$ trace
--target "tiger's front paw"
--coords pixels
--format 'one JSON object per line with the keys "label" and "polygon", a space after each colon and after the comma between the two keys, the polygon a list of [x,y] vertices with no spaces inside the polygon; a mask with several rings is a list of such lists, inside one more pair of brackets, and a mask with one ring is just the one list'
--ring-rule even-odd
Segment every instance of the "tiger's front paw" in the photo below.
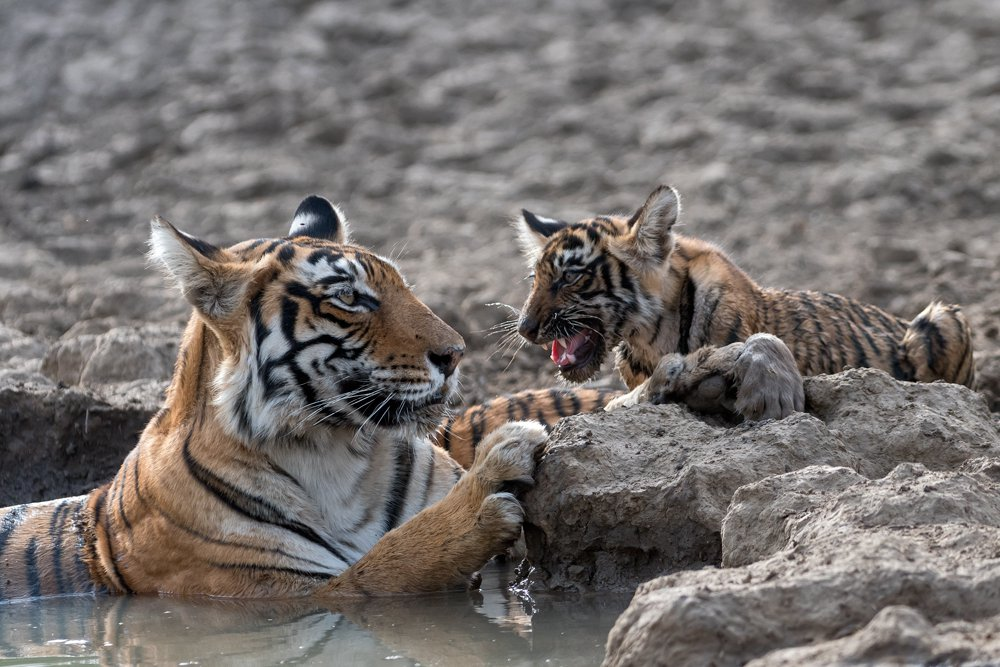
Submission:
{"label": "tiger's front paw", "polygon": [[519,490],[532,487],[536,459],[540,456],[547,437],[546,431],[540,423],[532,421],[520,421],[505,424],[487,436],[478,448],[476,458],[470,472],[478,477],[491,494],[501,490]]}
{"label": "tiger's front paw", "polygon": [[747,339],[737,358],[732,374],[738,386],[735,409],[748,420],[781,419],[796,411],[804,411],[804,393],[803,380],[794,358],[786,345],[778,338],[769,334],[755,334]]}
{"label": "tiger's front paw", "polygon": [[487,551],[492,555],[504,552],[508,548],[520,537],[524,515],[524,511],[520,503],[513,494],[506,492],[499,492],[487,496],[481,504],[477,518],[477,530],[480,534],[479,538],[483,544],[488,545]]}

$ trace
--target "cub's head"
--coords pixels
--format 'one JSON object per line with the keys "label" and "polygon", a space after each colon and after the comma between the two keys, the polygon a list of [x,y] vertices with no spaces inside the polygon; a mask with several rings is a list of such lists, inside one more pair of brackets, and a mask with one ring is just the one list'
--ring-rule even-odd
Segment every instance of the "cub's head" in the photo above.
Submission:
{"label": "cub's head", "polygon": [[649,287],[667,263],[676,242],[672,230],[680,211],[679,195],[671,186],[659,186],[632,216],[601,216],[570,223],[536,215],[525,210],[516,222],[523,251],[533,269],[533,283],[519,320],[519,333],[530,342],[551,347],[551,357],[563,378],[575,382],[585,381],[597,373],[607,353],[622,341],[632,327],[653,316],[653,296]]}
{"label": "cub's head", "polygon": [[196,311],[195,318],[204,324],[218,342],[210,396],[229,434],[251,444],[282,438],[308,438],[319,429],[436,423],[457,381],[457,366],[464,352],[464,340],[416,298],[392,262],[350,242],[345,216],[324,198],[311,196],[297,208],[287,237],[248,241],[223,249],[183,233],[161,217],[152,221],[151,256],[161,262]]}

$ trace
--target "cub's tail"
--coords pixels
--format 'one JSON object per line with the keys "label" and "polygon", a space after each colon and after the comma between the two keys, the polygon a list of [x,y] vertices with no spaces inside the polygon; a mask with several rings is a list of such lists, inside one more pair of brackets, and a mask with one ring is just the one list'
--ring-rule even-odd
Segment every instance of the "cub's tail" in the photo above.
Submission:
{"label": "cub's tail", "polygon": [[975,383],[975,374],[971,328],[958,306],[933,302],[910,323],[901,342],[902,352],[912,365],[915,380],[925,382],[940,380],[963,385],[972,388]]}
{"label": "cub's tail", "polygon": [[528,390],[495,398],[485,403],[464,408],[442,422],[432,436],[432,441],[449,452],[463,467],[468,468],[474,459],[476,448],[485,436],[503,424],[511,421],[536,420],[549,429],[561,418],[576,414],[599,411],[611,400],[623,393],[619,390],[600,388],[553,388],[549,389]]}

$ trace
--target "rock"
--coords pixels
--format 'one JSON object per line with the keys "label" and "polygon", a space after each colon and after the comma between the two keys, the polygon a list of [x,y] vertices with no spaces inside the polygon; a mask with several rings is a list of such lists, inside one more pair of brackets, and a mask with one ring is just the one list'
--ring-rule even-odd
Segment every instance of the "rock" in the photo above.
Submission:
{"label": "rock", "polygon": [[782,420],[733,427],[708,424],[680,405],[642,406],[612,413],[582,415],[562,421],[555,430],[536,473],[536,485],[525,499],[528,558],[534,566],[531,583],[537,588],[574,589],[630,589],[640,582],[663,572],[718,563],[721,556],[719,529],[734,491],[746,483],[818,462],[835,466],[852,465],[853,457],[818,419],[801,413]]}
{"label": "rock", "polygon": [[180,338],[180,331],[175,327],[167,325],[145,325],[138,327],[118,327],[101,334],[87,334],[67,336],[53,344],[45,357],[42,370],[49,378],[68,385],[113,383],[144,379],[165,380],[171,376]]}
{"label": "rock", "polygon": [[63,389],[50,384],[23,383],[10,376],[0,376],[0,507],[20,503],[84,493],[113,476],[129,451],[134,447],[142,430],[162,400],[163,384],[147,385],[142,390],[132,385],[125,386],[122,392],[109,391],[101,397],[89,391],[75,388]]}
{"label": "rock", "polygon": [[[646,406],[564,419],[555,429],[537,472],[535,488],[525,497],[527,553],[534,567],[530,584],[535,588],[590,590],[628,589],[657,574],[730,562],[746,563],[774,552],[785,527],[778,521],[785,513],[811,507],[815,494],[886,474],[901,462],[914,461],[936,470],[954,469],[972,457],[1000,455],[1000,433],[981,396],[964,387],[944,383],[924,384],[897,382],[879,370],[857,369],[806,380],[807,409],[814,414],[798,414],[784,420],[731,426],[704,418],[678,405]],[[729,508],[737,489],[765,478],[817,465],[840,467],[837,471],[806,469],[799,492],[785,495],[787,506],[757,507],[744,532],[760,531],[759,541],[746,543]],[[753,504],[757,488],[749,487],[735,502]],[[722,532],[724,516],[732,531]]]}
{"label": "rock", "polygon": [[22,366],[26,363],[35,360],[40,360],[46,352],[46,345],[40,341],[27,335],[16,329],[0,324],[0,362],[7,368]]}
{"label": "rock", "polygon": [[977,353],[977,388],[985,397],[992,411],[1000,413],[1000,350],[983,354]]}
{"label": "rock", "polygon": [[747,663],[747,667],[798,667],[804,665],[820,665],[832,667],[865,664],[901,664],[914,665],[993,664],[1000,653],[1000,615],[975,622],[958,621],[933,625],[918,611],[908,606],[894,605],[883,609],[862,630],[846,637],[808,646],[778,650]]}
{"label": "rock", "polygon": [[[757,541],[755,552],[777,549],[770,558],[743,567],[680,572],[643,584],[609,636],[606,665],[740,665],[779,649],[834,639],[861,630],[883,608],[899,605],[911,606],[931,623],[986,620],[1000,613],[1000,484],[995,473],[1000,459],[980,459],[959,472],[935,472],[914,464],[902,464],[881,480],[857,479],[853,485],[840,470],[805,469],[784,475],[755,490],[761,502],[737,505],[730,511],[759,516],[769,494],[772,499],[769,517],[778,517],[777,507],[795,507],[803,493],[818,477],[837,480],[804,508],[784,517],[785,531],[743,532],[743,539]],[[881,657],[902,662],[913,649],[912,636],[923,629],[918,625],[898,633],[899,646]],[[825,659],[795,664],[828,664]],[[746,519],[733,525],[750,525]]]}
{"label": "rock", "polygon": [[[867,479],[850,469],[824,466],[809,466],[789,475],[768,477],[757,482],[740,487],[734,495],[728,511],[722,523],[722,566],[734,567],[762,560],[781,549],[788,540],[786,519],[812,510],[832,492],[837,492]],[[779,497],[775,488],[781,488],[782,492]]]}
{"label": "rock", "polygon": [[960,385],[939,382],[930,384],[894,381],[887,373],[872,369],[854,369],[838,374],[805,379],[806,411],[821,419],[859,460],[861,474],[871,478],[885,476],[898,462],[909,461],[921,462],[934,469],[950,469],[972,457],[988,455],[1000,444],[1000,435],[982,396]]}

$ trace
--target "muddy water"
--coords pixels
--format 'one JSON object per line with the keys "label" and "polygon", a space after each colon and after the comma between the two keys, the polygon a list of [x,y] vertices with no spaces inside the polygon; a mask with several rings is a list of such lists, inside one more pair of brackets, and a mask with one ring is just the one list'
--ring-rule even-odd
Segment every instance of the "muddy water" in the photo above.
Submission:
{"label": "muddy water", "polygon": [[141,664],[156,665],[266,665],[289,664],[360,665],[598,665],[604,654],[604,642],[612,624],[627,604],[628,596],[574,597],[549,595],[529,597],[508,591],[509,569],[492,565],[485,570],[481,591],[354,602],[348,605],[322,606],[306,602],[254,602],[141,597],[78,597],[0,604],[0,666],[15,665]]}

